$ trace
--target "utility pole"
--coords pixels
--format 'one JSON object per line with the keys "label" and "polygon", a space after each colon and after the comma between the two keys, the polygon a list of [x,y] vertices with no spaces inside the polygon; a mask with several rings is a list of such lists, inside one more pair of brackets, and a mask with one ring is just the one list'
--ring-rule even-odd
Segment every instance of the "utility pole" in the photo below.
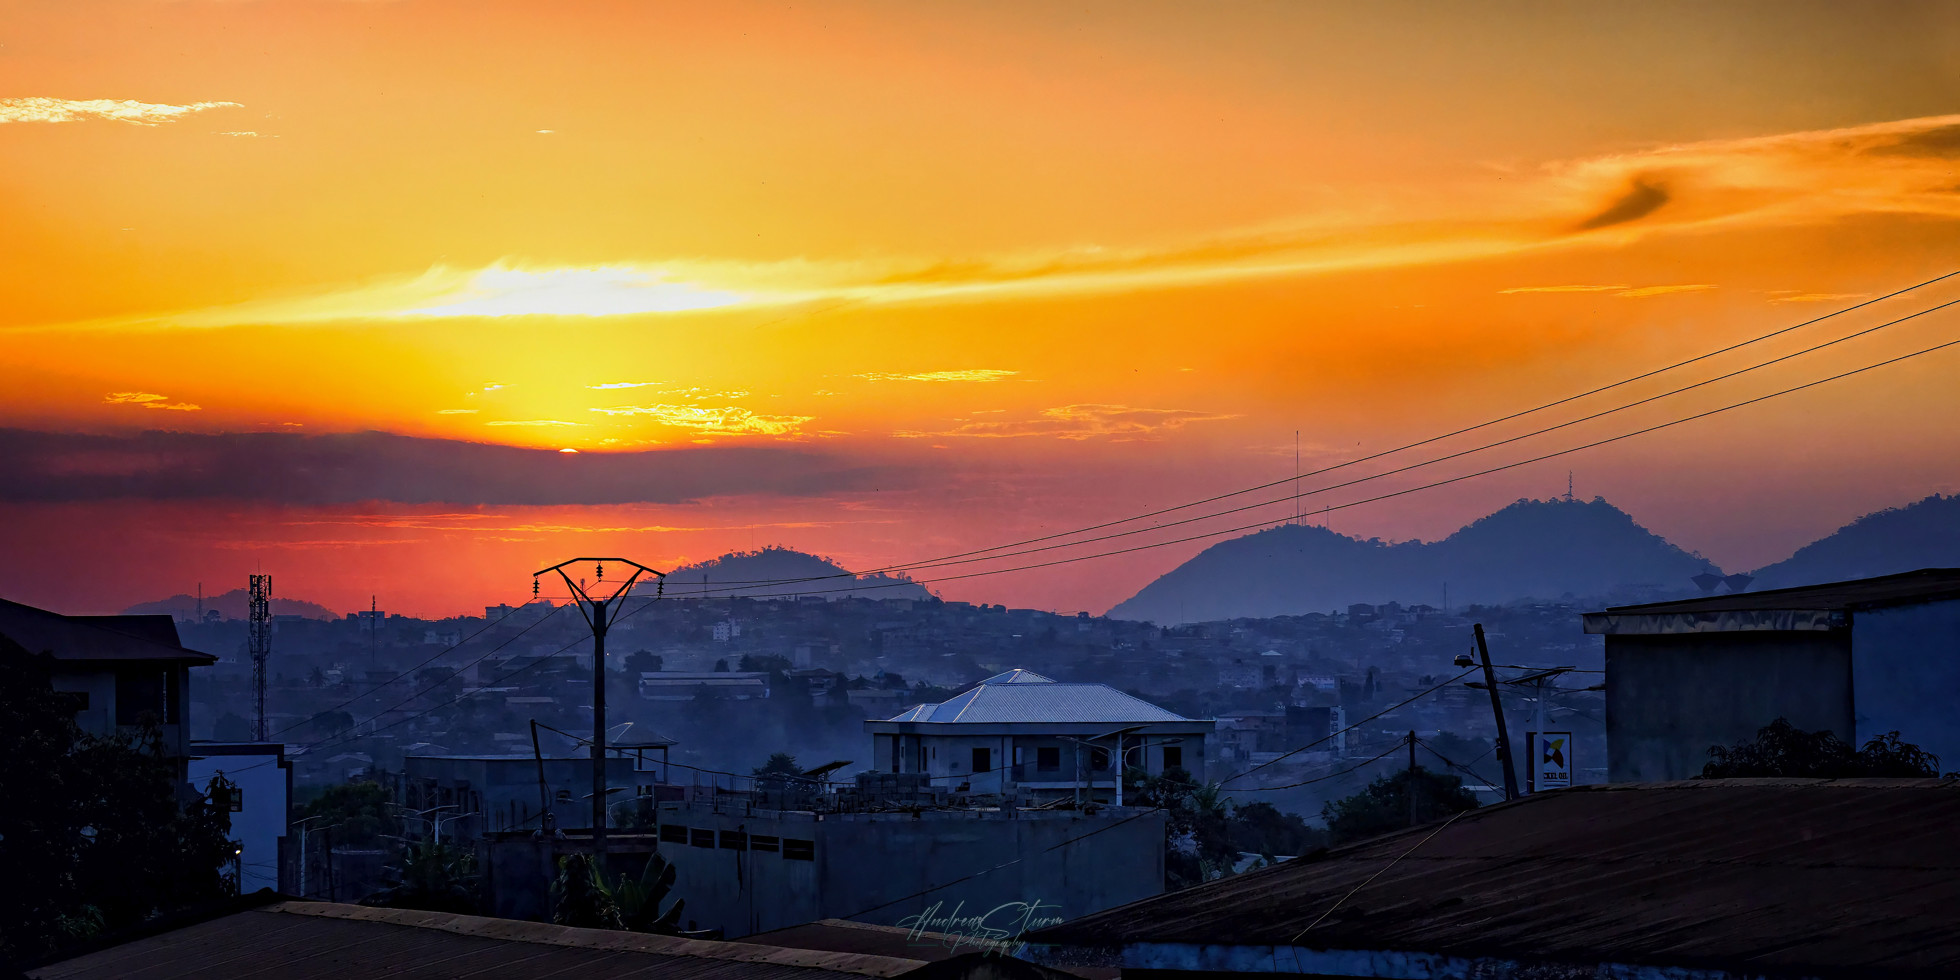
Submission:
{"label": "utility pole", "polygon": [[533,718],[530,723],[540,803],[540,836],[547,839],[554,836],[555,824],[551,808],[539,744],[538,725]]}
{"label": "utility pole", "polygon": [[269,575],[251,574],[248,581],[248,653],[252,662],[255,711],[256,718],[254,736],[256,741],[263,742],[268,739],[268,727],[266,713],[267,662],[270,650],[270,623],[269,604],[271,580]]}
{"label": "utility pole", "polygon": [[1409,825],[1413,828],[1419,821],[1418,817],[1416,748],[1417,740],[1416,733],[1412,730],[1407,734],[1408,757],[1407,780],[1407,794],[1409,806]]}
{"label": "utility pole", "polygon": [[[644,575],[655,576],[664,590],[665,574],[627,559],[606,557],[572,559],[534,573],[534,592],[537,577],[552,572],[560,574],[593,635],[592,682],[594,729],[592,744],[592,841],[594,865],[603,873],[607,844],[607,819],[605,761],[606,718],[605,697],[605,639],[610,626],[617,620],[633,585]],[[566,570],[569,566],[591,561],[597,565],[595,580],[602,589],[605,561],[630,567],[633,573],[609,595],[595,599],[585,588],[582,580],[575,581]]]}
{"label": "utility pole", "polygon": [[1484,684],[1490,696],[1496,728],[1495,750],[1502,765],[1506,801],[1515,800],[1519,796],[1514,762],[1508,737],[1506,723],[1482,623],[1473,624],[1473,630],[1484,677]]}

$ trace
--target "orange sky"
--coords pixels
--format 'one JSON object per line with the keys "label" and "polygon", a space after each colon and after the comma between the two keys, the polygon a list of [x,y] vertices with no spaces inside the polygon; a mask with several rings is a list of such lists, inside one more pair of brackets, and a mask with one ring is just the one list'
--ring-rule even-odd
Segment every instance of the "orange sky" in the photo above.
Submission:
{"label": "orange sky", "polygon": [[[779,541],[871,568],[1047,533],[1290,475],[1297,428],[1309,468],[1481,421],[1797,322],[1960,268],[1960,9],[1893,5],[1884,17],[1834,4],[1405,6],[1393,4],[822,5],[278,2],[0,3],[0,458],[21,477],[0,493],[0,594],[80,613],[195,588],[222,592],[263,566],[290,596],[436,615],[524,594],[530,570],[578,553],[614,552],[661,566]],[[1733,571],[1770,562],[1865,511],[1960,487],[1958,348],[1685,426],[1450,486],[1329,513],[1337,531],[1434,538],[1518,496],[1563,493],[1565,477]],[[1309,499],[1310,511],[1590,441],[1960,338],[1956,307],[1686,395],[1436,467]],[[1100,612],[1203,545],[1192,543],[1058,568],[943,583],[948,597]],[[1959,298],[1957,279],[1618,393],[1638,398]],[[1218,529],[1292,514],[1287,503],[1184,530]],[[1600,398],[1547,423],[1615,404]]]}

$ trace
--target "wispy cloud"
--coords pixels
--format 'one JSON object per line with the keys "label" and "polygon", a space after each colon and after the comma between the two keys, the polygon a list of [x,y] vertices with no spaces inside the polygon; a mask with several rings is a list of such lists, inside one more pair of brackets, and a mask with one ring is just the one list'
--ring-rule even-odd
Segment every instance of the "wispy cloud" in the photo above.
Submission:
{"label": "wispy cloud", "polygon": [[449,415],[457,415],[476,414],[480,411],[477,409],[442,409],[437,411],[436,414]]}
{"label": "wispy cloud", "polygon": [[589,389],[599,390],[630,389],[655,386],[664,382],[611,382],[584,386]]}
{"label": "wispy cloud", "polygon": [[76,100],[38,97],[0,99],[0,124],[29,122],[64,123],[95,119],[109,120],[145,126],[154,126],[193,113],[219,108],[240,107],[240,103],[224,101],[199,102],[181,105],[110,99]]}
{"label": "wispy cloud", "polygon": [[104,402],[108,404],[135,406],[154,410],[197,411],[201,410],[201,406],[194,404],[169,401],[169,396],[144,392],[116,392],[105,395]]}
{"label": "wispy cloud", "polygon": [[1637,298],[1675,293],[1708,291],[1718,287],[1711,284],[1674,284],[1639,286],[1623,284],[1608,285],[1563,285],[1516,287],[1499,290],[1499,294],[1529,294],[1540,293],[1549,294],[1572,293],[1610,293],[1621,298]]}
{"label": "wispy cloud", "polygon": [[962,369],[907,373],[864,373],[856,376],[861,379],[876,382],[897,381],[936,382],[995,382],[1019,375],[1019,371],[999,369]]}
{"label": "wispy cloud", "polygon": [[933,432],[903,431],[894,434],[906,438],[971,437],[990,438],[1008,438],[1043,436],[1072,440],[1111,437],[1121,440],[1148,438],[1195,422],[1233,419],[1238,415],[1177,409],[1138,408],[1111,404],[1076,404],[1045,409],[1037,417],[1009,420],[970,421],[951,429]]}
{"label": "wispy cloud", "polygon": [[[1463,262],[1563,248],[1623,244],[1657,232],[1744,227],[1772,228],[1874,215],[1960,216],[1954,169],[1960,143],[1960,115],[1911,119],[1849,128],[1659,146],[1630,152],[1551,162],[1495,180],[1480,174],[1447,186],[1383,191],[1381,199],[1349,211],[1331,210],[1195,239],[1122,247],[1077,242],[982,256],[756,261],[685,257],[570,267],[508,259],[477,270],[437,266],[422,274],[291,299],[105,322],[112,326],[212,326],[458,317],[675,315],[807,305],[952,303],[1172,288],[1350,270]],[[1663,294],[1657,286],[1628,285],[1594,290],[1633,298]],[[1575,288],[1521,287],[1519,291],[1586,291]]]}
{"label": "wispy cloud", "polygon": [[1865,293],[1788,292],[1771,296],[1770,303],[1816,303],[1848,301],[1864,298],[1871,294]]}
{"label": "wispy cloud", "polygon": [[647,418],[657,423],[707,434],[737,434],[786,435],[796,433],[802,425],[813,420],[812,416],[782,415],[758,413],[738,406],[717,407],[693,405],[655,404],[643,406],[624,406],[608,408],[594,408],[590,411],[611,416],[634,416]]}
{"label": "wispy cloud", "polygon": [[255,131],[220,131],[217,135],[233,137],[256,138],[267,138],[274,139],[281,138],[276,134],[262,134]]}

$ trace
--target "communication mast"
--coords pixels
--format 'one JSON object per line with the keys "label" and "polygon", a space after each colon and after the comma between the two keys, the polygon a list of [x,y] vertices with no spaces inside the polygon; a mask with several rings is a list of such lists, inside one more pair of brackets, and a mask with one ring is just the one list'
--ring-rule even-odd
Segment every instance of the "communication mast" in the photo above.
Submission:
{"label": "communication mast", "polygon": [[270,649],[270,623],[269,604],[271,585],[271,575],[254,574],[249,576],[248,627],[248,651],[252,664],[255,707],[255,740],[264,741],[268,738],[266,710],[266,670]]}

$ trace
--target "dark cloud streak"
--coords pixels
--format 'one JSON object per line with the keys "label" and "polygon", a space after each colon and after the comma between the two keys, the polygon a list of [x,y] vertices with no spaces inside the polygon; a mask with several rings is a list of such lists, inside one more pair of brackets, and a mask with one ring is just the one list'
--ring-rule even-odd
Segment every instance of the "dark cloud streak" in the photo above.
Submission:
{"label": "dark cloud streak", "polygon": [[755,494],[806,497],[893,487],[909,481],[907,468],[866,463],[835,452],[799,447],[716,446],[630,452],[569,453],[371,432],[341,434],[144,432],[132,435],[87,435],[0,428],[0,502],[218,499],[326,506],[367,501],[541,506],[687,502],[714,497]]}
{"label": "dark cloud streak", "polygon": [[1666,188],[1660,184],[1645,177],[1636,178],[1627,192],[1602,211],[1580,223],[1576,230],[1594,230],[1637,220],[1651,214],[1669,202],[1671,197]]}

